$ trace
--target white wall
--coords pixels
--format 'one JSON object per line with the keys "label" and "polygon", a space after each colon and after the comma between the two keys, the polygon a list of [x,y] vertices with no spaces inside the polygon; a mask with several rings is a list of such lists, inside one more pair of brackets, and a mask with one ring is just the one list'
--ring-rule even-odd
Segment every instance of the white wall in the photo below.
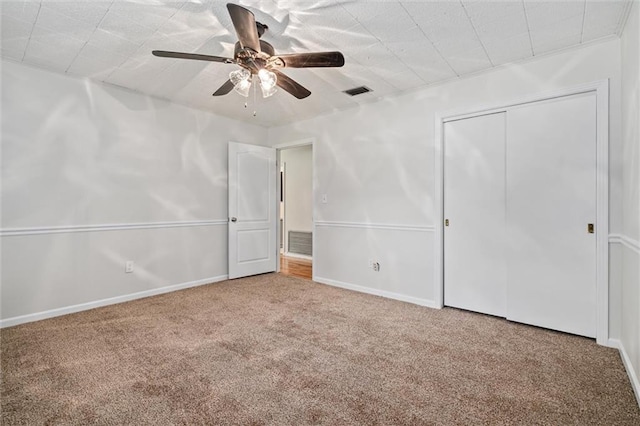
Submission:
{"label": "white wall", "polygon": [[312,208],[312,145],[305,145],[305,146],[283,149],[280,153],[280,163],[285,165],[285,235],[285,251],[288,251],[288,231],[312,232],[313,225]]}
{"label": "white wall", "polygon": [[636,395],[640,404],[640,53],[640,4],[634,2],[621,39],[622,77],[622,186],[623,199],[621,239],[623,244],[620,250],[623,252],[621,264],[622,268],[622,285],[620,297],[622,301],[620,342],[622,353],[635,386]]}
{"label": "white wall", "polygon": [[[2,65],[2,247],[1,318],[6,326],[8,319],[146,291],[156,291],[165,286],[222,279],[227,273],[227,141],[260,144],[267,130],[127,91],[6,61]],[[135,273],[124,274],[125,260],[135,261]]]}
{"label": "white wall", "polygon": [[[284,126],[269,129],[269,142],[275,144],[315,137],[316,141],[314,163],[316,179],[315,207],[316,229],[316,244],[314,248],[314,276],[316,280],[429,305],[434,304],[434,151],[434,126],[436,114],[453,110],[473,109],[482,106],[506,104],[523,97],[610,78],[611,231],[621,230],[620,149],[620,40],[612,40],[601,43],[536,59],[528,62],[503,67],[471,77],[427,88],[341,112]],[[375,272],[367,266],[370,259],[380,262],[381,272]],[[620,299],[612,301],[611,312],[620,312]],[[320,203],[321,194],[327,194],[328,204]],[[619,290],[619,282],[612,283],[614,293]],[[620,330],[612,330],[612,335],[616,337]]]}

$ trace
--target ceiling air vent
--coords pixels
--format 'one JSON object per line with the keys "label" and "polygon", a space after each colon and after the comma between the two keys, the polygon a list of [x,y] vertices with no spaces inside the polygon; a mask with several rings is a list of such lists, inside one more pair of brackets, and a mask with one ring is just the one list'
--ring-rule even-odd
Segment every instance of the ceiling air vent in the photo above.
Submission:
{"label": "ceiling air vent", "polygon": [[373,90],[365,86],[362,86],[358,87],[346,90],[343,92],[351,96],[354,96],[370,92]]}

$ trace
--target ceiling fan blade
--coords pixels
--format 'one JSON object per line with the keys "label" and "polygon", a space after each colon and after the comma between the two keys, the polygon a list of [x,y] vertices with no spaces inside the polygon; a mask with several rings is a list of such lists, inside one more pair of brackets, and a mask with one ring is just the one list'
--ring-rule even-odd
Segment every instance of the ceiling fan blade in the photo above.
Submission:
{"label": "ceiling fan blade", "polygon": [[308,97],[311,93],[310,91],[289,77],[282,73],[277,70],[272,70],[277,76],[277,80],[276,84],[284,90],[296,97],[296,98],[301,99]]}
{"label": "ceiling fan blade", "polygon": [[215,56],[198,54],[177,52],[168,51],[164,51],[154,50],[152,54],[159,57],[163,57],[184,59],[201,60],[206,61],[228,63],[228,64],[235,63],[234,59]]}
{"label": "ceiling fan blade", "polygon": [[344,65],[345,61],[343,54],[337,51],[331,52],[324,52],[302,53],[288,54],[272,56],[268,61],[275,66],[294,68],[323,67],[341,67]]}
{"label": "ceiling fan blade", "polygon": [[234,84],[230,81],[232,80],[227,80],[217,91],[213,93],[213,96],[220,96],[228,94],[234,87]]}
{"label": "ceiling fan blade", "polygon": [[227,7],[228,10],[241,46],[244,48],[249,48],[257,52],[261,52],[259,38],[254,13],[245,8],[228,2]]}

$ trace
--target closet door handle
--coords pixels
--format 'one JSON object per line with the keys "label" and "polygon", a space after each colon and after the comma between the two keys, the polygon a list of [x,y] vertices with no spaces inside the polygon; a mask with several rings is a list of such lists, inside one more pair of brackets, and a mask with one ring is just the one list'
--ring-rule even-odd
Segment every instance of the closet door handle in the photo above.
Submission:
{"label": "closet door handle", "polygon": [[232,222],[236,222],[237,220],[237,218],[235,217],[231,217],[230,220]]}
{"label": "closet door handle", "polygon": [[593,234],[595,232],[595,228],[593,223],[589,223],[587,227],[588,233]]}

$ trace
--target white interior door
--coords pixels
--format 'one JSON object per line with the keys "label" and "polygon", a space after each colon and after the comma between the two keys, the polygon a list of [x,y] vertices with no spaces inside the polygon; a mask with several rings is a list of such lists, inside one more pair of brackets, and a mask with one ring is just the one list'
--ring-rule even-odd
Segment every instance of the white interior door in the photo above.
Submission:
{"label": "white interior door", "polygon": [[588,224],[595,224],[596,200],[596,94],[590,93],[530,104],[508,110],[506,196],[508,237],[507,260],[508,269],[507,316],[511,320],[590,337],[596,337],[596,235],[588,232]]}
{"label": "white interior door", "polygon": [[444,215],[445,219],[444,236],[444,301],[446,305],[498,316],[506,316],[506,269],[504,249],[505,237],[505,113],[497,113],[448,122],[444,124]]}
{"label": "white interior door", "polygon": [[277,225],[276,180],[276,149],[230,142],[228,150],[229,229],[228,233],[229,263],[229,279],[275,271],[277,264],[277,252],[276,231]]}

